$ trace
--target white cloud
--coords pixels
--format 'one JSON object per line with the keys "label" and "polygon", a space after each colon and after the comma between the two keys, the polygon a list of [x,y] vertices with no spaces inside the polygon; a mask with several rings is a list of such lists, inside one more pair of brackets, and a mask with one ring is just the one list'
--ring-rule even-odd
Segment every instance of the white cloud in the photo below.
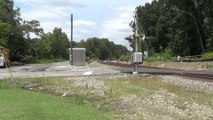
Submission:
{"label": "white cloud", "polygon": [[107,35],[112,35],[118,33],[116,32],[120,32],[130,29],[128,24],[129,22],[130,21],[123,20],[119,18],[116,19],[107,21],[103,24],[103,33]]}
{"label": "white cloud", "polygon": [[48,21],[50,22],[46,21],[48,22],[42,22],[40,23],[43,28],[46,28],[43,30],[47,33],[48,32],[52,32],[55,27],[61,27],[61,24],[57,22],[53,21]]}
{"label": "white cloud", "polygon": [[23,18],[29,20],[35,19],[39,20],[43,20],[41,21],[46,20],[44,21],[54,20],[59,18],[61,17],[57,15],[50,12],[38,10],[31,10],[27,11],[23,14],[22,15]]}
{"label": "white cloud", "polygon": [[56,27],[61,27],[64,32],[67,34],[70,39],[70,13],[72,12],[74,15],[74,40],[78,41],[82,39],[86,39],[93,36],[100,37],[105,37],[117,44],[121,44],[127,46],[129,46],[128,42],[123,39],[125,37],[132,34],[131,27],[130,29],[129,24],[132,19],[133,12],[136,6],[143,4],[146,2],[150,2],[153,0],[143,0],[139,1],[133,0],[125,0],[121,1],[115,0],[104,1],[98,0],[82,0],[84,1],[76,0],[14,0],[16,6],[21,6],[22,18],[26,20],[30,20],[34,19],[40,21],[41,27],[43,27],[45,32],[50,32]]}
{"label": "white cloud", "polygon": [[88,26],[93,27],[91,26],[96,26],[96,23],[92,21],[79,20],[75,20],[74,22],[74,26]]}
{"label": "white cloud", "polygon": [[81,33],[91,33],[91,31],[84,29],[85,30],[80,30]]}
{"label": "white cloud", "polygon": [[113,9],[118,12],[124,12],[122,13],[126,12],[130,12],[135,9],[136,6],[121,6]]}
{"label": "white cloud", "polygon": [[148,0],[149,4],[150,3],[154,0]]}
{"label": "white cloud", "polygon": [[77,1],[79,0],[71,0],[73,1],[67,0],[51,0],[51,2],[47,0],[17,0],[21,3],[29,3],[33,4],[37,6],[39,5],[40,6],[53,8],[52,7],[56,8],[54,7],[63,7],[61,6],[66,7],[70,7],[77,8],[86,7],[86,5],[82,2]]}
{"label": "white cloud", "polygon": [[109,19],[104,22],[102,26],[102,33],[101,37],[105,37],[114,42],[118,44],[121,44],[126,46],[130,49],[128,41],[124,40],[124,36],[125,37],[132,34],[131,28],[129,26],[130,21],[133,19],[132,16],[133,12],[135,7],[129,6],[122,6],[115,9],[113,9],[113,12],[115,17],[112,17],[112,19]]}

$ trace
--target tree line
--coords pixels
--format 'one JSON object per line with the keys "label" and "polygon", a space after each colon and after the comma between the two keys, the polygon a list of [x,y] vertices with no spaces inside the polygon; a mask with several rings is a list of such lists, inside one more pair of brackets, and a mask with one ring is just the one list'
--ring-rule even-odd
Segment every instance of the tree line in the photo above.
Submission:
{"label": "tree line", "polygon": [[[198,55],[202,54],[206,52],[213,52],[213,0],[154,0],[150,3],[146,3],[145,5],[136,6],[138,18],[137,23],[138,21],[138,32],[141,37],[145,34],[145,40],[141,41],[140,45],[141,51],[147,50],[151,54],[158,53],[169,52],[174,55],[189,56],[194,55]],[[136,29],[136,25],[132,21],[130,25],[134,32]],[[134,40],[132,43],[134,49]]]}
{"label": "tree line", "polygon": [[109,60],[118,59],[123,55],[125,55],[129,53],[129,51],[125,46],[121,45],[116,45],[114,42],[110,41],[106,38],[102,38],[92,37],[94,38],[89,38],[85,40],[82,40],[78,43],[74,43],[74,46],[77,47],[81,47],[86,48],[86,55],[90,58],[104,60]]}
{"label": "tree line", "polygon": [[[0,0],[0,46],[4,47],[9,48],[10,52],[10,61],[27,62],[31,62],[42,59],[68,59],[69,57],[68,50],[70,42],[65,32],[60,28],[54,28],[52,32],[44,33],[43,29],[40,25],[39,21],[35,20],[27,21],[22,19],[20,15],[20,8],[14,9],[14,4],[13,0]],[[86,55],[92,59],[99,59],[103,60],[110,59],[118,59],[121,55],[125,55],[129,52],[125,46],[119,45],[114,44],[114,42],[110,42],[107,38],[100,38],[92,37],[94,38],[89,38],[85,40],[81,40],[80,42],[73,42],[73,47],[82,47],[86,48]],[[31,38],[32,33],[37,38]]]}

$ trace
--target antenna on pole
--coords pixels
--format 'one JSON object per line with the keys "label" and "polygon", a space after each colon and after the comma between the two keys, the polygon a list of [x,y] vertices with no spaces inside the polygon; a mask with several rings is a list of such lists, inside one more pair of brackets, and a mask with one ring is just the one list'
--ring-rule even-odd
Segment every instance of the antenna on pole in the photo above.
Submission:
{"label": "antenna on pole", "polygon": [[71,38],[70,43],[70,65],[73,66],[73,43],[72,45],[73,39],[73,14],[71,14],[71,30],[70,37],[71,35],[70,40]]}

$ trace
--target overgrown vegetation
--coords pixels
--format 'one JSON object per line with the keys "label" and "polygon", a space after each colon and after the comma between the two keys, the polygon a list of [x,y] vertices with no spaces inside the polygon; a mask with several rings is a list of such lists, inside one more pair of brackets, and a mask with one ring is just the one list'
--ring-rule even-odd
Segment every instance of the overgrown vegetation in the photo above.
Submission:
{"label": "overgrown vegetation", "polygon": [[92,37],[94,38],[89,38],[86,40],[82,40],[78,43],[74,43],[75,47],[81,47],[86,48],[86,54],[89,58],[103,60],[107,60],[120,59],[118,58],[122,55],[126,55],[129,52],[127,48],[121,45],[117,45],[113,43],[115,42],[111,42],[106,38],[101,38]]}
{"label": "overgrown vegetation", "polygon": [[[21,18],[20,8],[14,9],[14,4],[13,0],[0,0],[0,30],[1,28],[0,37],[0,46],[7,47],[10,51],[10,60],[13,61],[25,63],[30,63],[39,61],[43,61],[44,59],[54,61],[59,60],[57,59],[64,60],[68,60],[69,58],[68,48],[70,47],[70,42],[65,32],[60,28],[54,28],[52,32],[45,33],[40,25],[40,21],[36,20],[27,21]],[[108,59],[110,60],[115,59],[119,59],[120,56],[129,53],[126,47],[121,45],[117,45],[110,41],[106,38],[100,38],[92,37],[94,38],[89,38],[80,42],[72,42],[73,47],[82,47],[86,48],[86,55],[91,59],[97,59],[104,60]],[[31,38],[31,35],[33,35],[37,38]]]}
{"label": "overgrown vegetation", "polygon": [[202,55],[201,59],[206,60],[213,60],[213,52],[208,52],[210,53],[204,53],[206,54]]}
{"label": "overgrown vegetation", "polygon": [[76,98],[62,98],[43,94],[30,91],[27,91],[17,87],[11,86],[11,84],[7,82],[0,81],[0,113],[0,119],[4,120],[8,119],[9,120],[22,120],[26,119],[33,120],[65,120],[75,119],[76,120],[78,119],[83,120],[92,120],[99,119],[108,120],[110,119],[109,115],[108,117],[102,112],[98,111],[95,107],[90,104],[86,103],[82,104],[77,104],[74,100],[79,102],[80,99]]}
{"label": "overgrown vegetation", "polygon": [[[90,77],[84,78],[85,77],[63,78],[54,77],[50,78],[21,78],[17,79],[22,86],[23,84],[23,88],[51,95],[62,96],[66,97],[64,105],[67,99],[72,104],[76,105],[76,104],[83,108],[89,104],[91,104],[100,110],[106,112],[109,116],[114,115],[114,119],[145,119],[147,114],[152,119],[158,118],[159,119],[164,119],[156,117],[159,115],[162,116],[171,116],[172,118],[183,119],[193,118],[197,118],[201,119],[205,117],[211,117],[212,113],[208,113],[208,109],[213,109],[213,97],[212,93],[207,91],[196,89],[196,86],[192,88],[179,85],[175,85],[174,82],[165,82],[162,77],[156,76],[131,76],[125,75],[123,76],[94,77]],[[206,111],[207,115],[203,115],[203,113],[196,113],[196,111],[201,109]],[[23,94],[19,88],[16,94],[20,93]],[[9,88],[0,86],[0,89],[7,89]],[[44,101],[49,101],[48,105],[51,103],[50,100],[42,99]],[[40,99],[40,95],[35,97]],[[38,105],[40,108],[40,103],[36,102]],[[42,111],[47,110],[42,107]],[[29,97],[34,99],[33,95]],[[66,109],[69,103],[65,108],[61,107],[66,110]],[[31,94],[35,94],[34,92],[30,92]],[[30,103],[29,107],[33,107]],[[62,100],[64,103],[64,99],[59,99]],[[48,97],[48,99],[53,99]],[[195,108],[190,108],[192,106]],[[91,117],[89,115],[88,119]],[[149,111],[148,113],[145,111]]]}
{"label": "overgrown vegetation", "polygon": [[174,58],[173,57],[171,50],[166,50],[166,51],[160,54],[161,53],[156,53],[144,60],[149,62],[158,61],[170,61]]}
{"label": "overgrown vegetation", "polygon": [[[170,49],[173,54],[177,56],[177,55],[182,56],[189,56],[200,55],[206,52],[212,52],[213,48],[213,17],[212,12],[213,14],[213,10],[212,8],[213,4],[211,0],[154,0],[150,3],[146,3],[145,5],[136,6],[138,19],[137,21],[138,25],[138,32],[141,37],[145,34],[146,38],[145,41],[141,42],[141,51],[148,51],[150,55],[161,56],[159,55],[154,55],[157,53],[163,53],[166,49]],[[136,23],[131,22],[135,24],[130,24],[134,32],[136,29]],[[133,40],[132,46],[135,45]]]}
{"label": "overgrown vegetation", "polygon": [[131,58],[131,55],[122,55],[119,59],[120,61],[129,62]]}
{"label": "overgrown vegetation", "polygon": [[[213,3],[209,0],[203,0],[199,1],[195,0],[153,0],[152,2],[137,7],[138,23],[139,30],[138,32],[140,36],[146,35],[145,41],[140,42],[140,51],[148,51],[151,58],[147,59],[149,61],[153,61],[156,59],[162,61],[166,61],[171,58],[171,55],[178,56],[188,56],[201,55],[208,52],[200,58],[185,58],[186,61],[197,61],[201,60],[212,59],[213,37],[213,20],[212,15],[213,11],[212,9]],[[40,25],[39,21],[35,20],[30,21],[22,20],[20,12],[21,8],[14,9],[14,4],[13,0],[1,0],[0,3],[0,24],[1,33],[0,31],[0,45],[10,49],[10,61],[27,62],[35,62],[44,59],[51,59],[54,61],[58,59],[65,60],[69,59],[68,52],[68,48],[70,43],[67,36],[61,28],[54,28],[53,32],[45,33]],[[93,37],[77,42],[72,43],[74,47],[83,47],[87,49],[86,53],[89,58],[92,59],[108,60],[119,59],[123,61],[127,61],[127,57],[124,57],[128,52],[127,48],[121,45],[116,45],[108,40],[107,38],[99,38]],[[38,37],[36,38],[30,38],[31,33]],[[135,24],[131,24],[133,31],[135,31]],[[134,48],[134,41],[130,44]]]}
{"label": "overgrown vegetation", "polygon": [[181,62],[179,61],[186,62],[198,62],[207,61],[211,61],[213,60],[213,56],[212,52],[206,53],[201,55],[189,56],[173,56],[173,53],[170,51],[166,51],[162,53],[156,53],[145,59],[146,62],[151,62],[162,61],[166,61]]}

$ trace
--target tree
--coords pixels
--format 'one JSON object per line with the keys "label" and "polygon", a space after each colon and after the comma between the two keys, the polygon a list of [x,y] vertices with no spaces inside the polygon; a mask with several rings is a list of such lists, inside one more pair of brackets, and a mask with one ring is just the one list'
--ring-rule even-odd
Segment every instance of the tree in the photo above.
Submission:
{"label": "tree", "polygon": [[206,43],[204,31],[203,25],[204,21],[204,17],[202,13],[204,6],[204,4],[205,0],[170,0],[172,4],[177,7],[180,12],[184,12],[182,13],[188,15],[189,19],[191,18],[193,21],[191,22],[195,24],[194,25],[196,30],[196,34],[195,34],[200,42],[200,46],[201,52],[202,53],[204,52],[206,47]]}
{"label": "tree", "polygon": [[124,54],[127,54],[129,52],[125,46],[119,45],[115,45],[114,42],[109,41],[107,38],[100,38],[95,37],[91,38],[88,38],[86,41],[82,40],[81,40],[79,44],[81,44],[78,46],[85,47],[86,49],[86,55],[91,58],[94,59],[106,60],[119,59],[120,56]]}
{"label": "tree", "polygon": [[211,0],[205,0],[204,5],[206,7],[202,8],[204,9],[203,12],[205,17],[204,19],[204,23],[203,27],[204,25],[204,30],[206,34],[206,43],[207,51],[213,51],[213,6],[212,8],[213,4],[213,1]]}
{"label": "tree", "polygon": [[7,41],[9,36],[10,30],[10,28],[8,24],[6,23],[2,23],[0,20],[0,46],[4,46],[7,47],[8,41]]}
{"label": "tree", "polygon": [[15,10],[14,12],[13,7],[14,5],[13,0],[0,0],[0,19],[3,23],[14,24],[15,24],[14,18],[15,14]]}
{"label": "tree", "polygon": [[11,31],[11,25],[14,24],[13,15],[14,17],[13,12],[13,1],[3,0],[1,0],[0,3],[0,46],[3,46],[8,47],[8,41]]}
{"label": "tree", "polygon": [[38,20],[34,20],[28,21],[24,20],[22,26],[21,26],[25,35],[27,38],[27,39],[31,39],[30,36],[31,33],[34,33],[37,37],[41,37],[44,33],[43,29],[40,25],[40,22]]}
{"label": "tree", "polygon": [[[0,0],[0,45],[10,48],[10,60],[12,61],[25,62],[29,62],[33,61],[37,59],[68,59],[68,52],[69,42],[66,34],[62,30],[61,28],[56,28],[51,32],[45,34],[41,26],[40,25],[39,21],[35,20],[29,21],[23,20],[20,16],[20,8],[14,9],[13,4],[14,6],[13,0]],[[77,42],[73,42],[73,46],[80,47],[85,47],[87,50],[86,54],[91,58],[104,60],[107,59],[115,59],[122,54],[124,54],[128,51],[125,47],[116,45],[112,42],[108,42],[110,41],[106,38],[89,38],[85,41]],[[36,35],[36,38],[32,38],[32,33]]]}
{"label": "tree", "polygon": [[[146,39],[146,43],[147,49],[151,52],[159,52],[158,47],[158,43],[157,43],[155,27],[157,23],[160,13],[159,14],[159,9],[158,2],[155,0],[150,4],[151,3],[146,3],[145,6],[139,6],[135,9],[137,9],[138,21],[138,31],[140,36],[142,36],[144,33],[147,37],[148,35],[150,39]],[[135,29],[135,25],[132,26],[134,32],[136,28]],[[134,46],[134,43],[133,44]]]}
{"label": "tree", "polygon": [[29,47],[25,38],[24,37],[23,31],[21,26],[20,9],[13,9],[13,4],[14,6],[13,0],[1,0],[0,3],[0,17],[1,25],[3,22],[6,26],[3,27],[8,31],[3,33],[7,36],[2,37],[0,38],[5,40],[0,40],[5,42],[3,43],[2,41],[2,44],[10,49],[10,60],[15,61],[21,61],[26,58],[27,50],[28,52]]}
{"label": "tree", "polygon": [[51,49],[52,49],[50,45],[50,41],[47,39],[48,35],[49,34],[45,34],[41,36],[41,39],[39,39],[35,40],[32,46],[33,48],[34,46],[36,59],[50,59],[54,57],[51,55]]}
{"label": "tree", "polygon": [[50,45],[52,48],[51,52],[54,57],[57,58],[67,58],[68,56],[68,38],[66,34],[67,33],[62,32],[62,29],[60,28],[54,28],[53,32],[54,33],[50,34],[49,38],[51,42],[50,41]]}
{"label": "tree", "polygon": [[[170,48],[175,55],[197,55],[201,54],[206,51],[212,51],[213,49],[213,8],[212,9],[213,3],[211,0],[157,0],[153,0],[152,3],[148,3],[143,6],[136,7],[138,16],[139,30],[139,34],[145,34],[146,38],[143,43],[143,50],[147,50],[151,53],[159,53],[164,52]],[[131,24],[133,31],[135,31],[135,25]]]}
{"label": "tree", "polygon": [[34,44],[35,50],[35,54],[36,54],[38,59],[53,59],[51,58],[58,59],[68,59],[68,40],[67,36],[64,32],[63,33],[61,28],[54,28],[53,32],[50,32],[46,34],[41,35],[41,39],[38,39]]}

